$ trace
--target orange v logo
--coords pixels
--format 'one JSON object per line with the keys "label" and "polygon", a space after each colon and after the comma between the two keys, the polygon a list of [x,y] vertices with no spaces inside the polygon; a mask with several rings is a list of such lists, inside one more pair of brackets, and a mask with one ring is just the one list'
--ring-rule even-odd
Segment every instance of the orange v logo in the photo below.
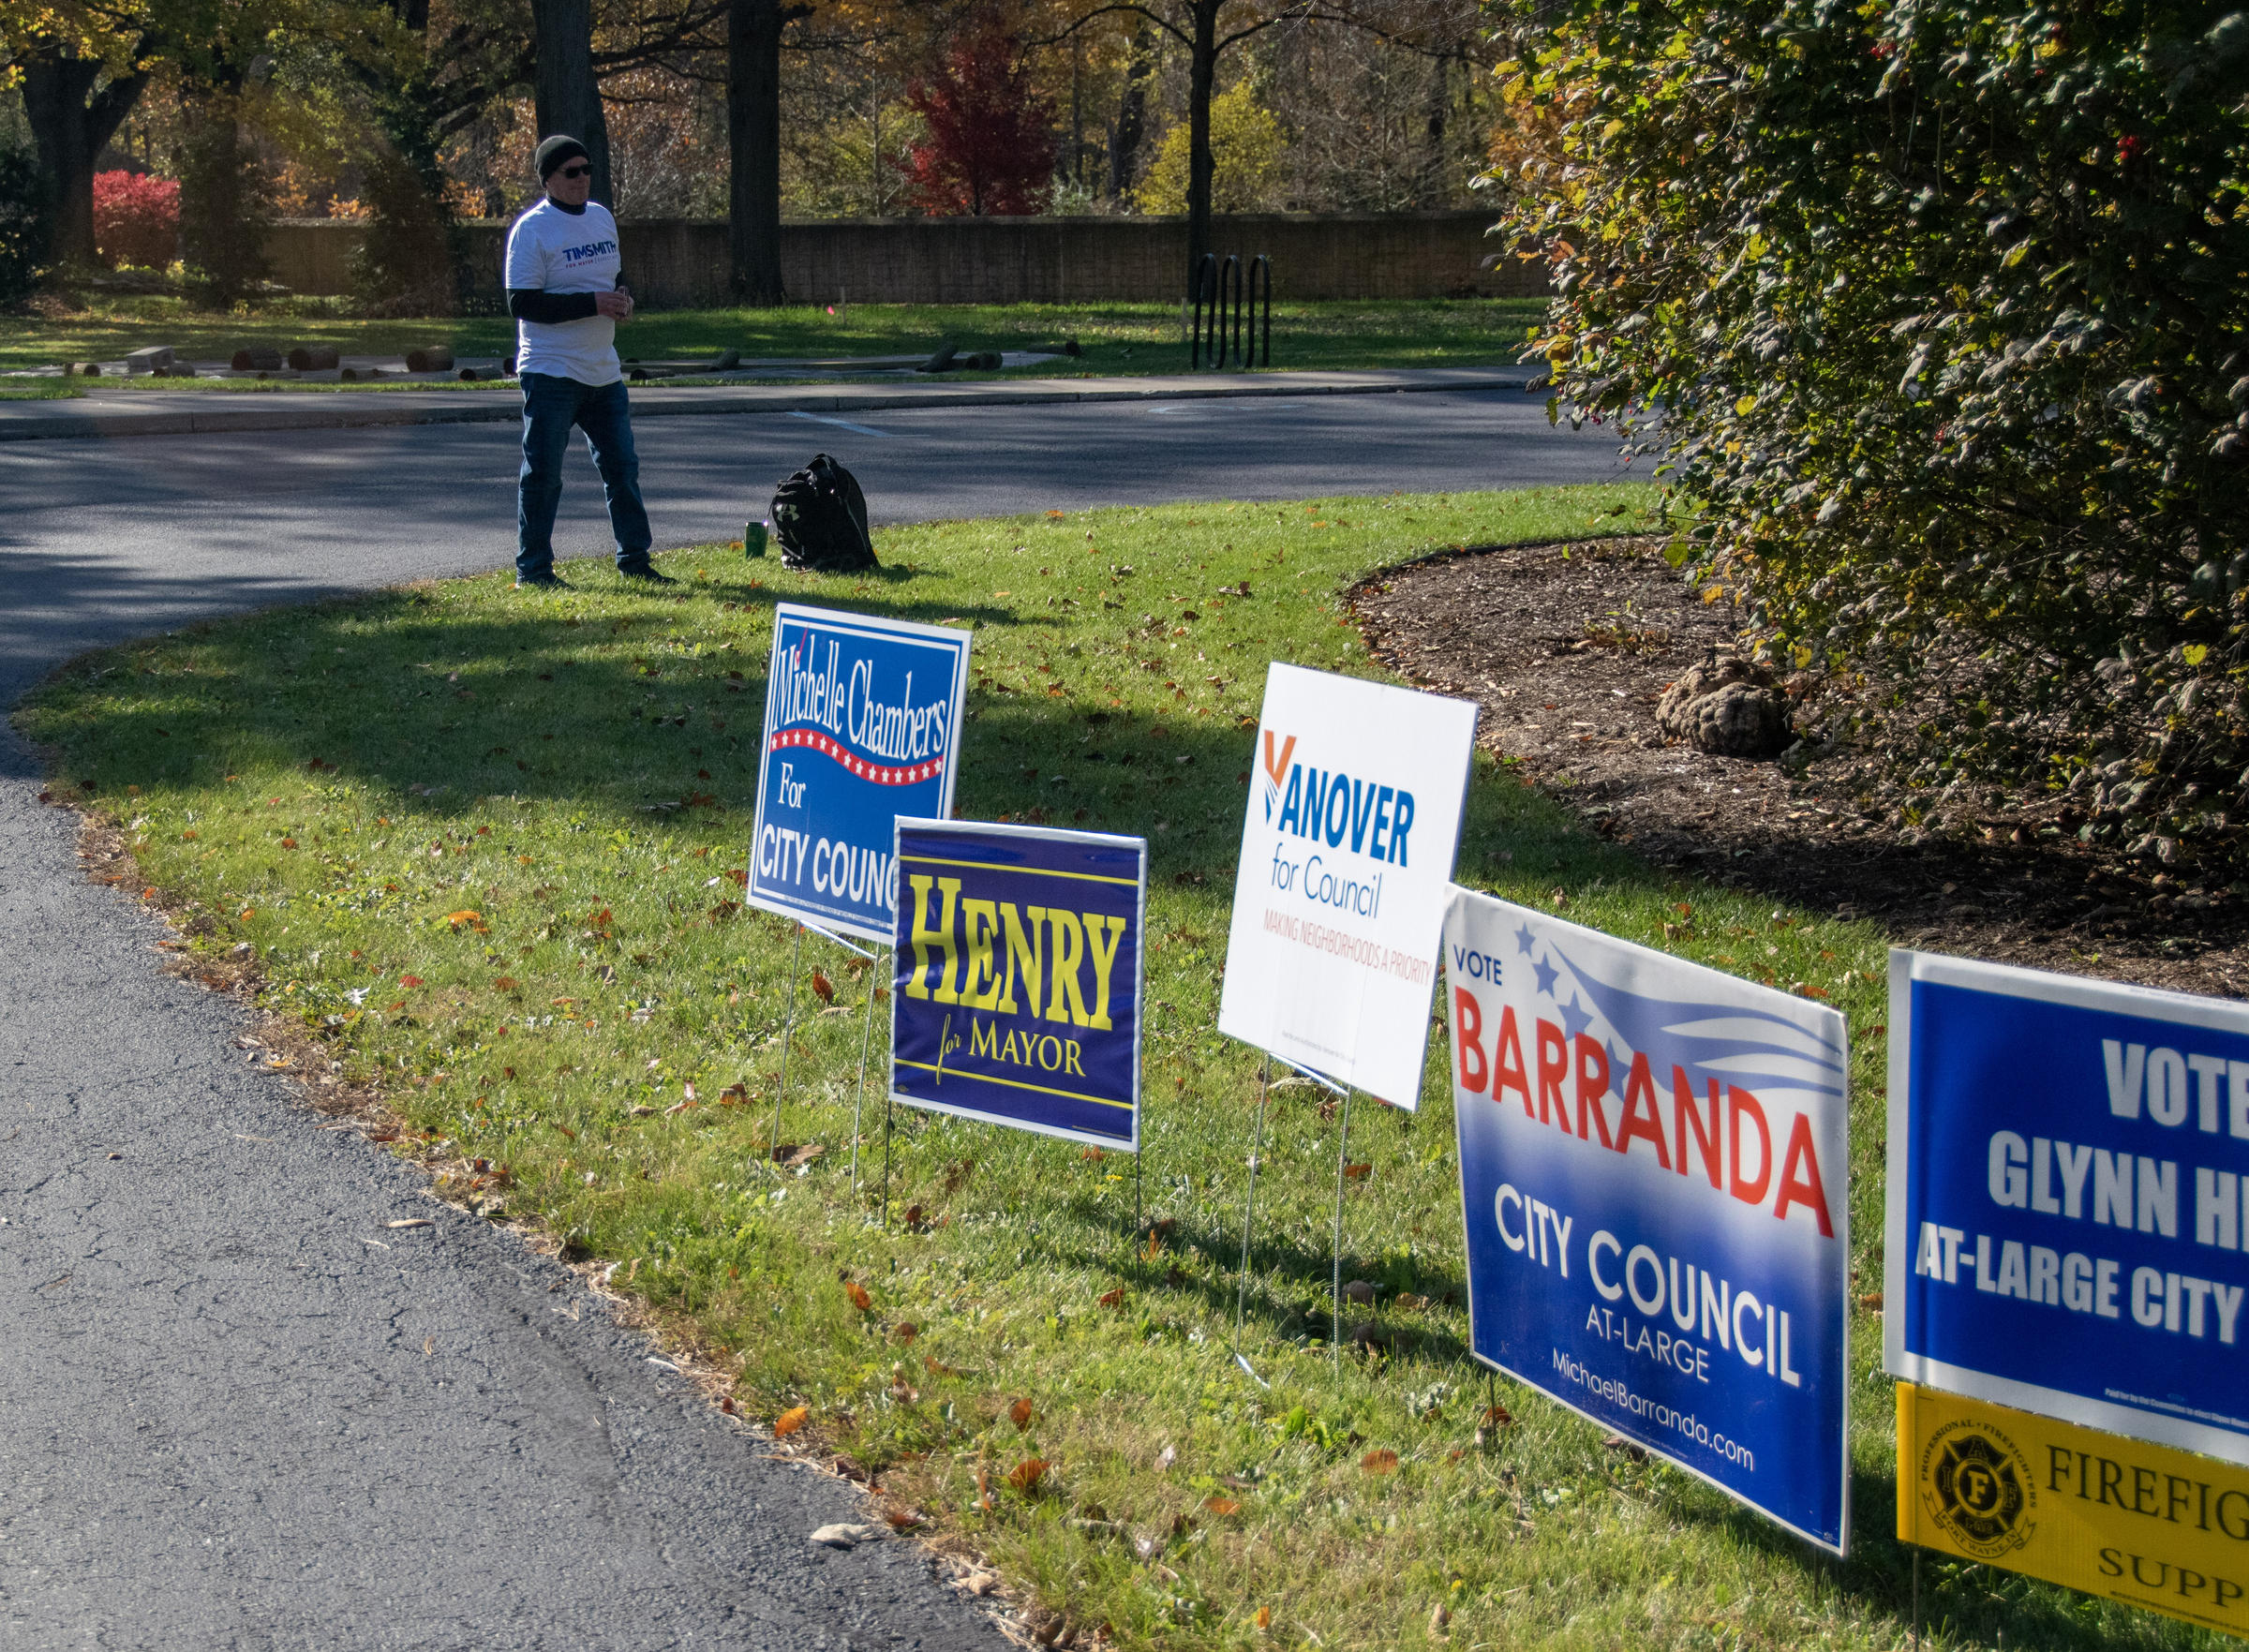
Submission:
{"label": "orange v logo", "polygon": [[1263,763],[1267,773],[1274,785],[1279,785],[1288,772],[1296,741],[1296,737],[1289,737],[1280,750],[1277,760],[1274,752],[1274,733],[1269,729],[1263,733],[1264,752]]}

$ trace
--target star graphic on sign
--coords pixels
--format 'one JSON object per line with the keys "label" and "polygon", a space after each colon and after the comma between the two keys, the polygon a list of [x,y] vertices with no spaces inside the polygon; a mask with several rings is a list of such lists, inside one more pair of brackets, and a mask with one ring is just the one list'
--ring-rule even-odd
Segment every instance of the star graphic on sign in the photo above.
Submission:
{"label": "star graphic on sign", "polygon": [[1574,992],[1571,1003],[1560,1009],[1567,1035],[1573,1040],[1590,1026],[1593,1017],[1583,1009],[1579,1003],[1577,996]]}
{"label": "star graphic on sign", "polygon": [[1516,932],[1520,956],[1532,956],[1536,938],[1527,924]]}
{"label": "star graphic on sign", "polygon": [[1551,997],[1554,993],[1556,980],[1558,973],[1549,960],[1539,960],[1533,967],[1537,979],[1537,990]]}

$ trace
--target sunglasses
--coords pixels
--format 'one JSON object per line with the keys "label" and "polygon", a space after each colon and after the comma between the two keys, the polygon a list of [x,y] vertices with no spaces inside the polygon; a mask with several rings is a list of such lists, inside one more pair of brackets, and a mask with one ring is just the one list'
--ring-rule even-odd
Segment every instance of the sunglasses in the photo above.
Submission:
{"label": "sunglasses", "polygon": [[559,175],[565,179],[574,179],[589,175],[591,169],[589,165],[581,163],[566,166],[559,170]]}

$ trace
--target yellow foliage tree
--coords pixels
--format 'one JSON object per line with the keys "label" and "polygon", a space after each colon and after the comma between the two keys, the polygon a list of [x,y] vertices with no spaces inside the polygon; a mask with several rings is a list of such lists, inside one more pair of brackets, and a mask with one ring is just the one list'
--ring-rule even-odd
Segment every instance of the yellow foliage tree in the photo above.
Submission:
{"label": "yellow foliage tree", "polygon": [[[1257,102],[1254,87],[1245,79],[1212,99],[1210,114],[1211,145],[1214,162],[1213,210],[1220,212],[1254,211],[1269,205],[1265,192],[1279,163],[1285,138],[1277,117]],[[1187,210],[1190,156],[1190,128],[1182,121],[1167,133],[1134,199],[1142,213],[1176,216]]]}

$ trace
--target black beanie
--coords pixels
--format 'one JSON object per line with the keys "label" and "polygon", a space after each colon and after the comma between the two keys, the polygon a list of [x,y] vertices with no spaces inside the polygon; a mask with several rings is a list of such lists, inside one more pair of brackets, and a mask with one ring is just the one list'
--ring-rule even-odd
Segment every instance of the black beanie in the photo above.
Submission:
{"label": "black beanie", "polygon": [[590,158],[586,147],[576,139],[566,135],[557,134],[547,138],[539,144],[535,154],[535,163],[540,182],[544,185],[555,171],[573,158]]}

